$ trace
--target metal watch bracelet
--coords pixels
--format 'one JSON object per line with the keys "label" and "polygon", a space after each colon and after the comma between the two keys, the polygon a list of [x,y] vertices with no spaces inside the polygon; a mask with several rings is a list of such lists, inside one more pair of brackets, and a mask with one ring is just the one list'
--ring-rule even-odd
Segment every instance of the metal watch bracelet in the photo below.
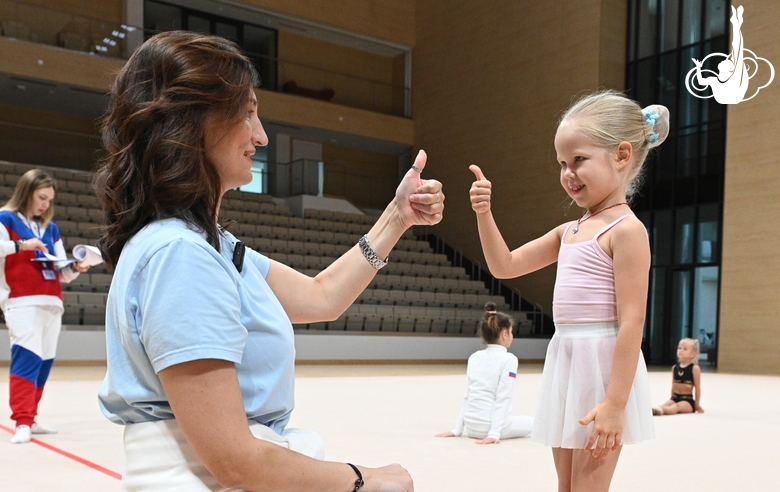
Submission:
{"label": "metal watch bracelet", "polygon": [[383,260],[379,257],[370,245],[366,234],[359,240],[358,244],[363,254],[366,259],[374,268],[378,270],[382,268],[387,265],[389,257]]}

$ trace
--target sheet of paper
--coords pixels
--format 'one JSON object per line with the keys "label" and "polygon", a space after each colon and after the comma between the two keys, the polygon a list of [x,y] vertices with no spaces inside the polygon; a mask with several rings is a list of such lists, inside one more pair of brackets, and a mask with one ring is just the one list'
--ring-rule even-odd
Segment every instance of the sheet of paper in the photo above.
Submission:
{"label": "sheet of paper", "polygon": [[94,266],[104,262],[99,249],[93,246],[81,244],[78,245],[74,246],[73,251],[74,258],[68,259],[60,258],[46,252],[41,253],[45,256],[31,259],[31,261],[44,262],[50,261],[58,263],[58,268],[60,268],[71,263],[78,263],[82,266]]}
{"label": "sheet of paper", "polygon": [[31,261],[36,262],[56,262],[59,266],[61,268],[66,265],[79,261],[75,259],[63,259],[47,253],[42,253],[46,256],[42,257],[32,258]]}
{"label": "sheet of paper", "polygon": [[73,247],[73,255],[76,260],[82,266],[94,266],[104,262],[99,248],[89,245],[80,244]]}

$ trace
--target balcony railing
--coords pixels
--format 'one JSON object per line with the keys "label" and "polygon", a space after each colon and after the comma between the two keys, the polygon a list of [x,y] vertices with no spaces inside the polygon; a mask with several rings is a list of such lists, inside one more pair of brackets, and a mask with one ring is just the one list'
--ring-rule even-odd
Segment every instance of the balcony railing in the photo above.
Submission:
{"label": "balcony railing", "polygon": [[[85,15],[81,15],[17,1],[0,0],[0,35],[102,56],[127,59],[135,47],[157,31],[146,30],[141,27],[115,23]],[[247,56],[254,61],[266,82],[259,89],[290,93],[305,97],[311,97],[339,104],[397,116],[411,117],[410,89],[401,85],[395,85],[372,80],[350,74],[331,71],[257,53],[246,52]]]}

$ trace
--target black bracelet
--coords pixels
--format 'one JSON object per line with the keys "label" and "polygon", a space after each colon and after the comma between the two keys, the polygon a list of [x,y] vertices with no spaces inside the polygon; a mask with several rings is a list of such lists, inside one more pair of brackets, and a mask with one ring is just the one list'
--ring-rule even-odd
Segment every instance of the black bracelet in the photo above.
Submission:
{"label": "black bracelet", "polygon": [[21,248],[21,244],[20,241],[15,240],[14,242],[15,246],[15,252],[18,253],[19,253]]}
{"label": "black bracelet", "polygon": [[350,463],[347,463],[355,472],[357,474],[358,478],[355,482],[355,487],[352,492],[356,492],[365,485],[364,484],[364,483],[361,472],[359,470],[356,466]]}

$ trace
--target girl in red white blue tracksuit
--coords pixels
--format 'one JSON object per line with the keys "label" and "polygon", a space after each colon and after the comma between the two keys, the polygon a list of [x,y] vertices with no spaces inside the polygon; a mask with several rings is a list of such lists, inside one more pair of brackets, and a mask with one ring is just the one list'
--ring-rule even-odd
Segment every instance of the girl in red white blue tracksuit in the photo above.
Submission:
{"label": "girl in red white blue tracksuit", "polygon": [[63,298],[60,282],[69,282],[86,269],[74,264],[52,261],[34,261],[44,257],[43,252],[65,259],[66,253],[57,226],[51,221],[56,184],[52,177],[42,171],[35,169],[24,174],[20,179],[11,198],[0,211],[0,301],[11,341],[10,394],[11,418],[16,421],[16,431],[10,442],[17,443],[29,442],[32,434],[43,434],[56,432],[35,422],[39,402],[53,363],[60,329],[63,309]]}

